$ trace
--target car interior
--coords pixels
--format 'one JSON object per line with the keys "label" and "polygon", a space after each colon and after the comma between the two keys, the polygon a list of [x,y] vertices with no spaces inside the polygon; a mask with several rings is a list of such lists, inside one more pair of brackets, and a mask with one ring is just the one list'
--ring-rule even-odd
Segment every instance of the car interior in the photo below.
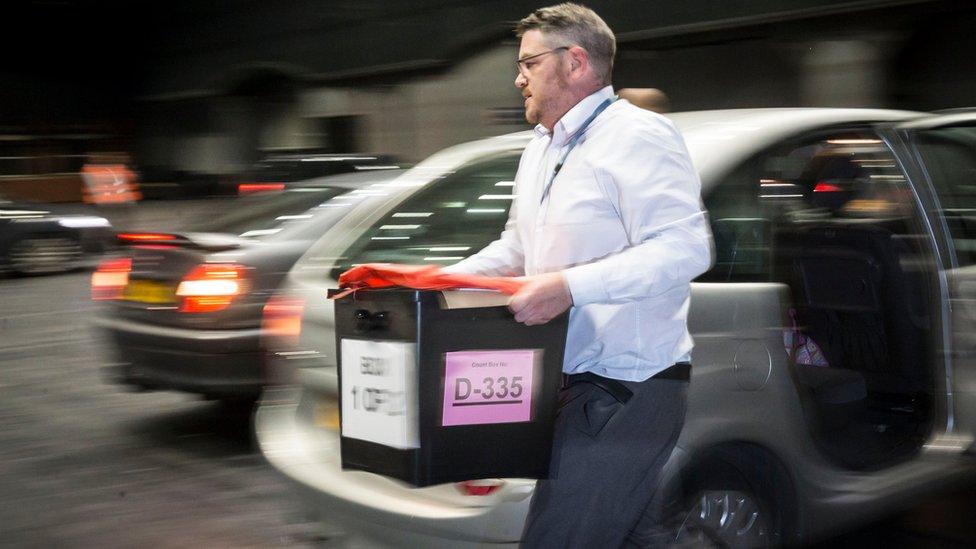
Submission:
{"label": "car interior", "polygon": [[922,230],[909,186],[883,142],[870,133],[835,130],[761,155],[738,175],[725,201],[710,196],[709,206],[717,252],[716,266],[705,280],[782,282],[790,287],[792,300],[784,314],[784,345],[809,427],[820,450],[833,461],[851,469],[878,469],[898,462],[915,454],[928,436],[932,419],[933,367],[935,361],[932,298],[936,268]]}
{"label": "car interior", "polygon": [[806,393],[808,415],[817,439],[825,454],[855,469],[882,467],[912,455],[925,440],[930,422],[931,398],[932,317],[926,276],[931,270],[920,227],[916,225],[908,182],[897,172],[896,163],[879,140],[860,135],[821,141],[795,183],[804,196],[773,225],[773,275],[792,289],[794,317],[801,333],[821,348],[823,359],[814,365],[797,360],[793,352],[793,370],[797,383]]}

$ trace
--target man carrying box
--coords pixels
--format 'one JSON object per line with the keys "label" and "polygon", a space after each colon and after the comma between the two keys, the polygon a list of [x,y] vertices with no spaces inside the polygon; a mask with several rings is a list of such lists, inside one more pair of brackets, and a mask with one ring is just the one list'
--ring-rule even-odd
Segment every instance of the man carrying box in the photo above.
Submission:
{"label": "man carrying box", "polygon": [[526,283],[508,302],[516,320],[530,326],[545,323],[569,309],[570,319],[563,368],[565,378],[555,430],[549,479],[538,482],[522,538],[526,547],[618,547],[628,542],[641,546],[666,544],[661,498],[657,491],[658,477],[675,444],[684,421],[692,342],[687,326],[691,280],[710,268],[711,242],[707,220],[700,204],[700,183],[680,134],[668,119],[615,98],[610,78],[616,45],[612,31],[595,12],[573,3],[538,9],[519,23],[516,31],[521,40],[515,84],[525,98],[526,120],[536,124],[536,135],[522,155],[515,185],[516,198],[502,236],[476,255],[445,269],[450,272],[500,276],[524,276]]}

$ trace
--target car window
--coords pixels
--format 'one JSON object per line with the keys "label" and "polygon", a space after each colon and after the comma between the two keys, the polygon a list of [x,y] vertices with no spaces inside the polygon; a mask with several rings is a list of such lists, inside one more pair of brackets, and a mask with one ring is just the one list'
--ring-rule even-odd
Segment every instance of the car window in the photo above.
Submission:
{"label": "car window", "polygon": [[191,232],[208,232],[227,233],[247,237],[259,238],[277,234],[287,225],[300,223],[313,217],[313,212],[307,211],[346,191],[346,189],[330,187],[298,187],[279,192],[256,195],[235,200],[231,203],[229,212],[191,226]]}
{"label": "car window", "polygon": [[506,221],[513,198],[513,182],[520,154],[513,152],[480,159],[469,164],[433,183],[404,201],[374,224],[351,246],[332,272],[333,278],[355,264],[382,262],[446,265],[454,263],[475,253],[499,237]]}
{"label": "car window", "polygon": [[716,262],[712,269],[697,280],[711,282],[744,282],[767,281],[771,279],[772,232],[774,226],[808,221],[894,219],[906,216],[911,209],[910,190],[887,146],[870,131],[837,131],[798,140],[771,149],[751,159],[729,173],[705,198],[716,248]]}
{"label": "car window", "polygon": [[292,182],[367,169],[388,169],[397,168],[391,157],[385,156],[325,154],[291,154],[270,156],[256,163],[246,172],[245,177],[256,182]]}
{"label": "car window", "polygon": [[950,232],[959,266],[967,266],[976,263],[976,126],[934,128],[918,132],[916,140],[930,177],[939,195],[942,213]]}

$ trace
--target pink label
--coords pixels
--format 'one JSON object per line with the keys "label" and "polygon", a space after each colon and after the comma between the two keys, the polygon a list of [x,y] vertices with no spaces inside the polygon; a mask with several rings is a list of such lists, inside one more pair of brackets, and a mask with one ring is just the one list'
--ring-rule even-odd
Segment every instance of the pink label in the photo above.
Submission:
{"label": "pink label", "polygon": [[488,351],[464,351],[445,353],[445,378],[442,426],[521,422],[530,421],[533,384],[537,350],[492,350]]}

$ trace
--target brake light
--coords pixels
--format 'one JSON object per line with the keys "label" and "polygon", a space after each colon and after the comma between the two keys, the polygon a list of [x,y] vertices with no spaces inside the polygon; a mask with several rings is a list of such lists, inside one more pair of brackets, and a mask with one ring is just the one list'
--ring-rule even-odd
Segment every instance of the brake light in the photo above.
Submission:
{"label": "brake light", "polygon": [[183,279],[177,287],[176,295],[182,298],[179,310],[183,312],[194,313],[213,312],[227,308],[237,296],[247,292],[246,267],[234,264],[201,264],[196,267],[187,275]]}
{"label": "brake light", "polygon": [[114,258],[101,261],[91,278],[91,298],[96,301],[121,299],[131,271],[131,258]]}
{"label": "brake light", "polygon": [[161,233],[117,233],[117,239],[121,242],[131,243],[150,242],[171,241],[176,239],[176,235]]}
{"label": "brake light", "polygon": [[242,183],[238,185],[238,194],[240,195],[251,194],[261,192],[269,192],[282,191],[286,188],[284,183]]}
{"label": "brake light", "polygon": [[455,485],[462,494],[469,496],[487,496],[499,490],[504,485],[504,481],[500,479],[484,479],[460,482]]}
{"label": "brake light", "polygon": [[822,192],[840,192],[844,189],[836,185],[823,182],[820,182],[815,185],[813,192],[817,193]]}
{"label": "brake light", "polygon": [[288,295],[276,294],[267,301],[263,309],[262,327],[265,336],[284,346],[293,347],[299,342],[302,326],[302,318],[305,304],[304,299]]}

